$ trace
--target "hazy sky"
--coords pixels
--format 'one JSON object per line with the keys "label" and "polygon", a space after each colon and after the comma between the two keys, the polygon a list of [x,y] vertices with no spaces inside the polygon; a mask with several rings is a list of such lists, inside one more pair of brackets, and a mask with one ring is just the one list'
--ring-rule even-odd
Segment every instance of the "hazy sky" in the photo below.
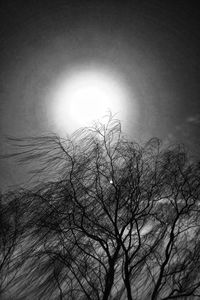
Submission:
{"label": "hazy sky", "polygon": [[[124,104],[129,112],[126,116],[126,130],[131,137],[141,139],[157,136],[161,138],[186,143],[196,154],[199,150],[200,114],[200,87],[199,83],[200,75],[200,61],[198,44],[200,44],[200,12],[193,2],[183,0],[177,1],[143,0],[133,1],[82,1],[26,1],[8,1],[1,1],[0,17],[0,118],[1,152],[5,153],[9,151],[4,139],[5,135],[20,137],[45,134],[56,130],[48,110],[52,100],[47,97],[58,81],[64,74],[82,66],[94,65],[112,72],[118,76],[125,84],[130,94],[128,99]],[[15,183],[17,171],[20,175],[24,172],[12,162],[0,161],[1,186]]]}

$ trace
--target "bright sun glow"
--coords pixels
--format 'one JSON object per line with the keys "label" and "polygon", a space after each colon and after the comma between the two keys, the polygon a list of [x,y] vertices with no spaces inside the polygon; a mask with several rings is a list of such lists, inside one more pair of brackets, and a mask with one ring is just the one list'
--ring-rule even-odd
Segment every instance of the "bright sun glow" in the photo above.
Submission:
{"label": "bright sun glow", "polygon": [[126,96],[125,90],[115,77],[105,72],[100,72],[92,70],[86,70],[78,71],[70,74],[64,78],[61,79],[54,89],[53,94],[53,103],[52,110],[54,122],[59,130],[72,131],[78,128],[78,127],[90,125],[93,120],[101,120],[102,117],[106,115],[111,111],[114,114],[120,119],[123,113],[122,110]]}

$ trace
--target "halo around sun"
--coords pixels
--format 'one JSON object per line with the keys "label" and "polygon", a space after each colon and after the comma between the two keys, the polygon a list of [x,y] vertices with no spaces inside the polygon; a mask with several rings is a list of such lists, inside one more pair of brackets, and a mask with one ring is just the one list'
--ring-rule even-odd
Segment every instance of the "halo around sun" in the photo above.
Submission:
{"label": "halo around sun", "polygon": [[52,103],[51,108],[51,117],[58,131],[67,132],[71,132],[80,127],[91,125],[92,121],[100,120],[110,112],[115,115],[120,119],[124,117],[125,111],[125,103],[128,97],[128,93],[120,80],[110,72],[100,71],[92,69],[84,69],[82,70],[77,70],[64,75],[59,79],[57,83],[53,88],[51,92]]}

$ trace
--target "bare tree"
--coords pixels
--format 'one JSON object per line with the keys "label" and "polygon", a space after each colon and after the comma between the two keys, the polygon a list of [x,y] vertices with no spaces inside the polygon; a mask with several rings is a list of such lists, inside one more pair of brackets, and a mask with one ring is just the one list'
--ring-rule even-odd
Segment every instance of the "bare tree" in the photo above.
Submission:
{"label": "bare tree", "polygon": [[[6,292],[11,283],[17,275],[18,270],[12,268],[12,267],[17,248],[20,242],[21,234],[20,217],[19,208],[19,204],[16,200],[17,193],[9,193],[2,195],[1,193],[0,198],[0,297],[6,297]],[[9,197],[9,202],[7,201]]]}
{"label": "bare tree", "polygon": [[[33,188],[16,193],[21,218],[19,223],[18,243],[12,259],[13,263],[6,274],[14,274],[14,269],[19,270],[9,287],[10,295],[15,294],[15,299],[35,298],[45,299],[175,299],[186,297],[200,297],[199,255],[199,212],[200,172],[198,164],[190,162],[182,146],[163,147],[158,139],[153,139],[141,146],[129,140],[122,134],[120,122],[111,117],[106,124],[96,123],[93,127],[80,129],[69,138],[62,138],[55,136],[17,140],[20,147],[19,162],[31,162],[38,160],[35,174],[42,182]],[[14,200],[8,197],[8,202],[11,206]],[[45,182],[45,178],[52,178]]]}

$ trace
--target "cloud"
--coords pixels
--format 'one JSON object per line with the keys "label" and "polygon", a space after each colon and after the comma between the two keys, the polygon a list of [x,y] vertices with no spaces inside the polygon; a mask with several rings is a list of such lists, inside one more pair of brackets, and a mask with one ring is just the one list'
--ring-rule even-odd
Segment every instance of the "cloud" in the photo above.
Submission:
{"label": "cloud", "polygon": [[186,120],[188,123],[196,124],[200,124],[200,114],[196,114],[196,115],[188,117]]}
{"label": "cloud", "polygon": [[186,148],[189,152],[190,153],[195,156],[198,157],[200,156],[200,138],[199,134],[200,122],[200,114],[196,114],[194,115],[189,116],[181,123],[176,125],[174,128],[173,132],[169,132],[165,140],[165,144],[182,143],[186,146]]}

